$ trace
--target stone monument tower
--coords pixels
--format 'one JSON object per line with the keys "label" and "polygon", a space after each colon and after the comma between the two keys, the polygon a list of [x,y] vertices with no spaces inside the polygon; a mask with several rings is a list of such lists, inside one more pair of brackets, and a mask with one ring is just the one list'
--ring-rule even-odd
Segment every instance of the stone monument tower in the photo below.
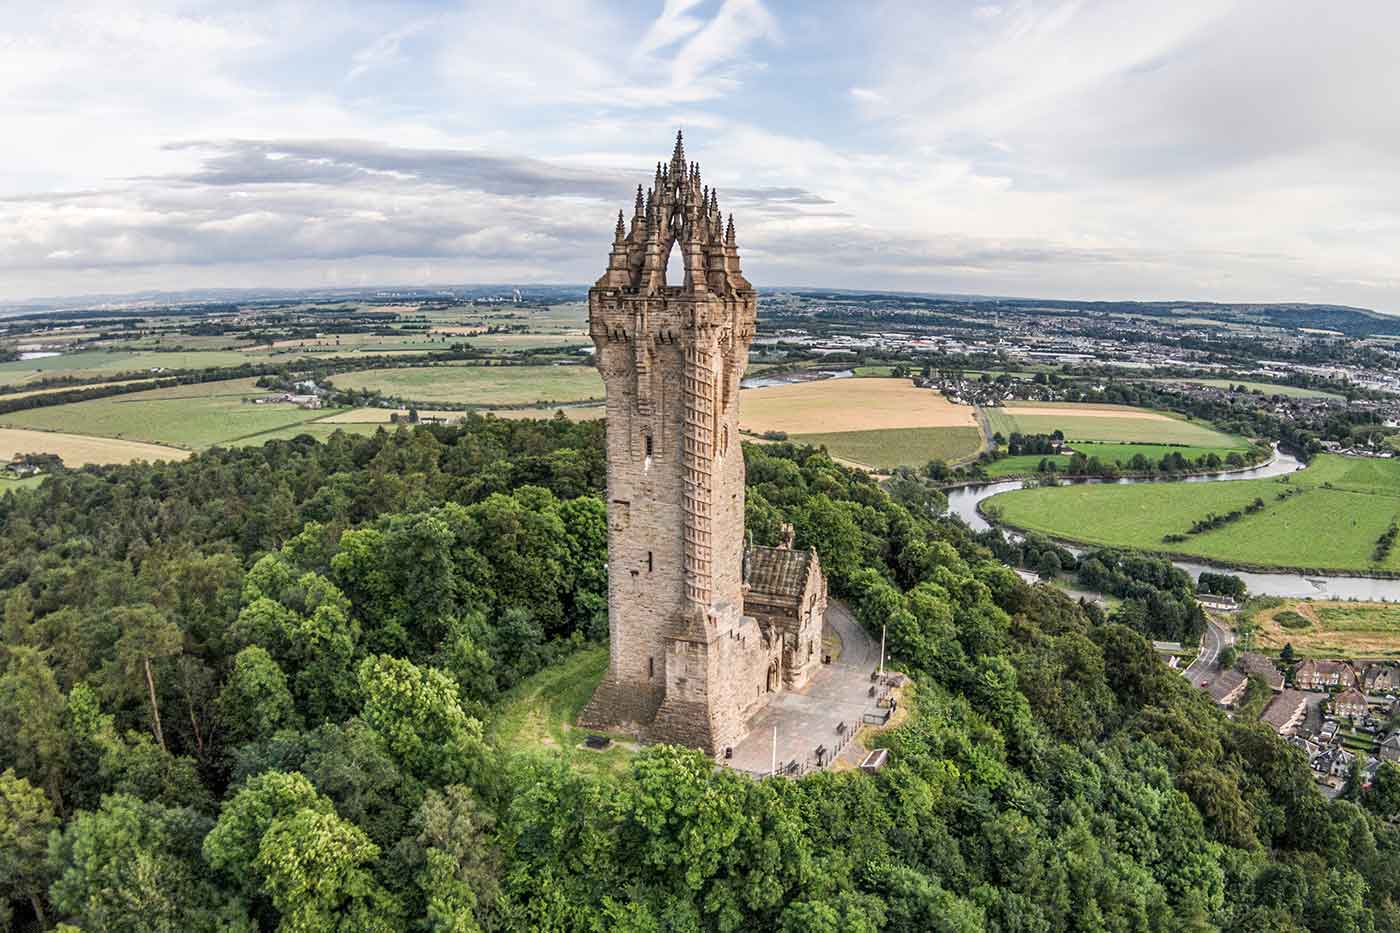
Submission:
{"label": "stone monument tower", "polygon": [[[783,640],[779,632],[744,615],[744,461],[738,437],[737,404],[756,320],[756,291],[741,273],[732,215],[725,226],[715,191],[702,184],[699,166],[687,162],[680,133],[670,160],[657,166],[651,190],[638,189],[630,225],[619,212],[608,268],[589,293],[589,321],[596,363],[605,383],[608,474],[610,669],[579,720],[585,727],[630,729],[650,741],[677,742],[719,754],[742,738],[747,718],[783,685]],[[668,281],[667,266],[673,250],[679,251],[682,280]]]}

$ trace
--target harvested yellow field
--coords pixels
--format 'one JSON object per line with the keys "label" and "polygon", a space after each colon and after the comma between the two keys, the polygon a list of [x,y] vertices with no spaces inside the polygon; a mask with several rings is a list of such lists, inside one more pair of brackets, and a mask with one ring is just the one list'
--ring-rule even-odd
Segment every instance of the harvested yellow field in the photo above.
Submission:
{"label": "harvested yellow field", "polygon": [[575,406],[552,409],[533,408],[527,409],[509,409],[480,412],[482,414],[488,414],[507,419],[551,419],[561,410],[570,421],[585,421],[603,419],[607,413],[604,405],[589,405],[587,406]]}
{"label": "harvested yellow field", "polygon": [[[392,414],[398,414],[401,420],[409,415],[408,409],[368,408],[357,408],[337,413],[317,420],[321,424],[367,424],[390,423]],[[460,420],[466,413],[461,411],[440,411],[419,409],[420,417],[444,418],[450,421]]]}
{"label": "harvested yellow field", "polygon": [[1178,420],[1159,412],[1122,406],[1100,405],[1088,405],[1073,403],[1061,405],[1040,403],[1035,405],[1023,405],[1012,403],[1006,406],[1014,415],[1061,417],[1106,417],[1147,420],[1171,421]]}
{"label": "harvested yellow field", "polygon": [[76,467],[91,464],[122,464],[140,460],[183,460],[190,456],[189,451],[148,443],[35,430],[0,428],[0,460],[8,460],[20,454],[43,453],[58,455],[67,466]]}
{"label": "harvested yellow field", "polygon": [[934,390],[917,388],[910,381],[887,378],[848,378],[825,380],[745,390],[740,393],[739,421],[741,429],[752,432],[783,431],[792,434],[807,434],[911,428],[977,427],[973,406],[953,404]]}

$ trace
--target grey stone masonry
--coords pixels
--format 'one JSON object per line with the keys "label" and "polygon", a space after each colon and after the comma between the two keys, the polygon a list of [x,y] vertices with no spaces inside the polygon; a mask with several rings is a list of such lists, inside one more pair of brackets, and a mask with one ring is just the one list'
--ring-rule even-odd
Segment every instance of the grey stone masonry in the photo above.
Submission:
{"label": "grey stone masonry", "polygon": [[[716,192],[702,184],[699,165],[687,162],[680,133],[670,162],[658,165],[650,191],[638,190],[630,225],[620,211],[607,270],[589,292],[589,329],[606,392],[606,417],[610,659],[608,673],[579,719],[586,728],[626,729],[649,741],[678,742],[719,754],[743,737],[746,722],[772,693],[791,683],[783,633],[744,614],[744,466],[737,421],[739,389],[755,327],[757,295],[741,271],[733,221],[723,222]],[[684,281],[666,280],[671,251],[679,249]]]}

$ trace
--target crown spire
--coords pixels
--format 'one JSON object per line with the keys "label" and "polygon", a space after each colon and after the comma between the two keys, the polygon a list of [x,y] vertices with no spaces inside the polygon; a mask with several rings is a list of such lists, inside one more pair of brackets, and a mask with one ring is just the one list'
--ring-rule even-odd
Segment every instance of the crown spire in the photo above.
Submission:
{"label": "crown spire", "polygon": [[683,167],[686,165],[685,154],[683,144],[683,132],[678,128],[675,147],[672,158],[673,163],[677,164]]}
{"label": "crown spire", "polygon": [[728,223],[725,235],[726,245],[733,246],[735,243],[735,229],[734,225],[733,214],[729,213]]}
{"label": "crown spire", "polygon": [[626,236],[626,232],[623,211],[619,210],[617,222],[615,230],[615,243],[620,244],[624,242]]}

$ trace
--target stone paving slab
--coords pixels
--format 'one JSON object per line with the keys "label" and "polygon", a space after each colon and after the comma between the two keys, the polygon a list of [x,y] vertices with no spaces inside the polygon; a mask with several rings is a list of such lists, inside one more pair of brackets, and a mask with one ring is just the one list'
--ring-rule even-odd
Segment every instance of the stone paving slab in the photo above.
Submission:
{"label": "stone paving slab", "polygon": [[[845,607],[833,599],[824,621],[824,638],[839,640],[840,650],[834,663],[823,665],[803,691],[786,691],[774,697],[750,722],[747,736],[735,747],[733,757],[723,763],[731,767],[754,773],[768,774],[772,769],[775,726],[777,755],[780,768],[793,760],[811,764],[816,749],[823,745],[828,751],[828,765],[834,757],[834,752],[859,730],[863,713],[875,710],[875,700],[870,696],[871,676],[879,663],[879,647],[852,618]],[[837,729],[838,723],[846,723],[845,737]]]}

